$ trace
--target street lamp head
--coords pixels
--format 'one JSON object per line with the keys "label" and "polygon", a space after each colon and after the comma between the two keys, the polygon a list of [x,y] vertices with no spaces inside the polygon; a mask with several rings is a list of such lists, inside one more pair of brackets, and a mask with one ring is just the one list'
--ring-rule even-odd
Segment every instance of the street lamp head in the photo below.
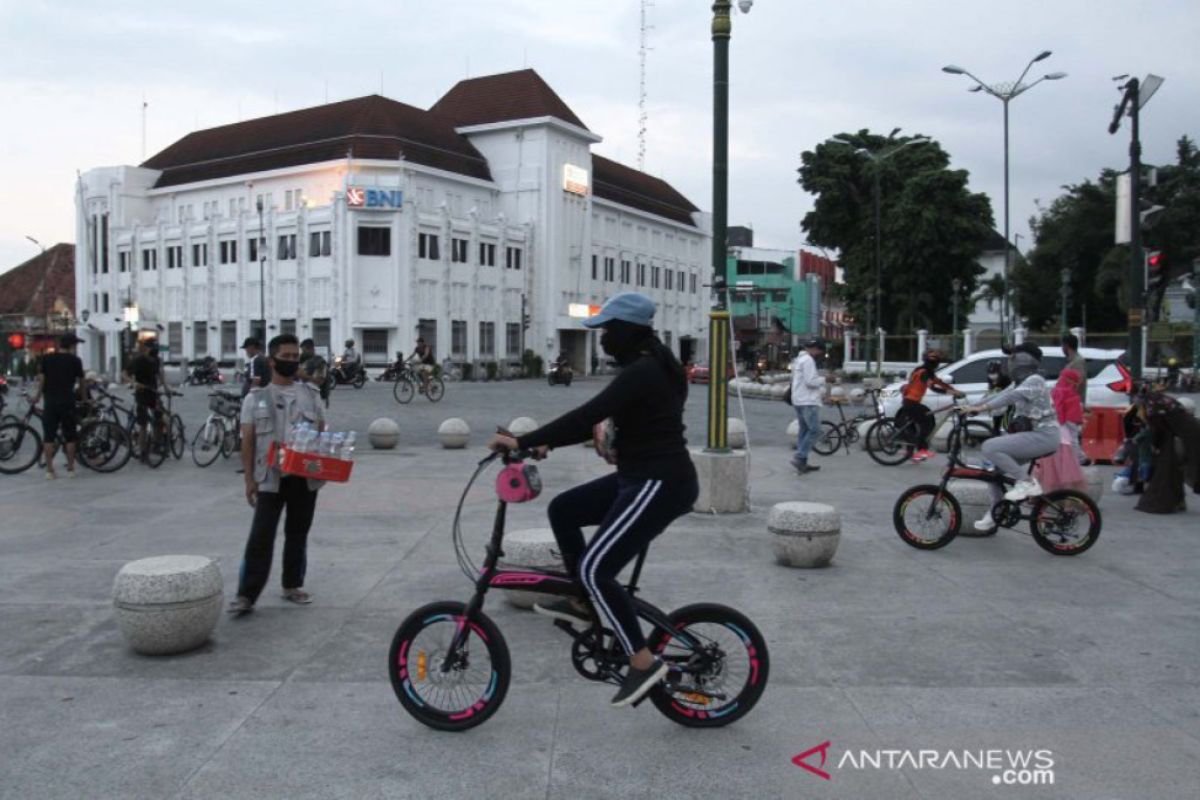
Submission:
{"label": "street lamp head", "polygon": [[961,75],[966,73],[966,70],[964,68],[954,65],[947,65],[942,68],[942,71],[951,74]]}
{"label": "street lamp head", "polygon": [[968,89],[968,91],[973,93],[977,92],[982,91],[983,87],[977,84]]}
{"label": "street lamp head", "polygon": [[1059,80],[1067,77],[1067,73],[1059,71],[1047,74],[1044,76],[1044,80]]}
{"label": "street lamp head", "polygon": [[748,14],[752,8],[754,0],[738,0],[738,7],[740,11],[744,14]]}
{"label": "street lamp head", "polygon": [[263,201],[260,195],[256,200],[256,210],[260,215],[263,211]]}
{"label": "street lamp head", "polygon": [[894,138],[901,130],[900,126],[894,128],[891,132],[888,137],[890,139]]}
{"label": "street lamp head", "polygon": [[1052,51],[1044,50],[1036,56],[1032,61],[1037,62],[1044,60],[1052,55]]}

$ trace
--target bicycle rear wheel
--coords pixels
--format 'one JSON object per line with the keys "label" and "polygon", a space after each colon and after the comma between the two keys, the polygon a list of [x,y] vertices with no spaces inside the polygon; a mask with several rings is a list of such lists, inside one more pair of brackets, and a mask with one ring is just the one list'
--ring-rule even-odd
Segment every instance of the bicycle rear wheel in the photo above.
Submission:
{"label": "bicycle rear wheel", "polygon": [[224,434],[221,445],[221,453],[223,457],[227,458],[236,453],[240,453],[241,441],[240,421],[236,418],[230,418],[225,420],[223,424],[224,430]]}
{"label": "bicycle rear wheel", "polygon": [[454,636],[465,621],[465,603],[451,601],[430,603],[409,615],[396,631],[389,652],[388,670],[394,692],[404,709],[421,723],[438,730],[463,731],[483,723],[498,710],[506,695],[511,673],[509,651],[501,632],[482,611],[469,625],[469,631],[458,652],[451,654],[449,670],[442,669]]}
{"label": "bicycle rear wheel", "polygon": [[222,454],[224,440],[226,434],[224,425],[220,418],[214,416],[206,421],[196,432],[191,443],[192,458],[198,467],[206,467],[210,465]]}
{"label": "bicycle rear wheel", "polygon": [[1086,494],[1073,490],[1056,490],[1048,493],[1035,500],[1031,516],[1030,527],[1034,539],[1040,547],[1054,555],[1065,556],[1079,555],[1089,549],[1097,541],[1102,525],[1100,511],[1093,500]]}
{"label": "bicycle rear wheel", "polygon": [[669,719],[685,727],[718,727],[730,724],[750,711],[762,695],[769,676],[769,657],[766,642],[753,622],[736,610],[719,604],[701,603],[680,608],[669,615],[672,633],[657,627],[648,639],[648,647],[671,667],[668,677],[648,695],[655,707]]}
{"label": "bicycle rear wheel", "polygon": [[415,389],[412,381],[407,376],[401,376],[395,382],[393,386],[393,394],[396,401],[401,404],[408,404],[413,398],[415,394]]}
{"label": "bicycle rear wheel", "polygon": [[954,496],[935,485],[917,485],[906,490],[896,502],[893,512],[894,526],[902,541],[918,549],[927,550],[939,549],[950,543],[959,533],[962,519],[961,507]]}
{"label": "bicycle rear wheel", "polygon": [[913,450],[912,446],[902,441],[901,430],[897,428],[893,420],[889,418],[884,418],[879,420],[868,430],[866,438],[866,448],[871,458],[881,465],[890,466],[898,465],[905,462],[911,457]]}
{"label": "bicycle rear wheel", "polygon": [[445,390],[445,383],[441,376],[429,378],[429,384],[426,393],[426,395],[430,401],[435,402],[439,401],[444,396]]}
{"label": "bicycle rear wheel", "polygon": [[84,425],[79,434],[78,450],[79,460],[84,466],[97,472],[110,473],[121,469],[129,460],[132,454],[132,444],[126,431],[118,424],[105,420],[97,420]]}
{"label": "bicycle rear wheel", "polygon": [[823,421],[821,427],[811,448],[820,455],[827,456],[836,452],[842,444],[842,435],[837,425],[830,421]]}
{"label": "bicycle rear wheel", "polygon": [[20,422],[0,426],[0,474],[17,474],[28,469],[37,462],[42,453],[42,439],[33,427]]}
{"label": "bicycle rear wheel", "polygon": [[183,456],[187,442],[186,443],[185,432],[182,420],[178,414],[172,414],[170,424],[170,450],[173,457],[177,460],[181,460]]}

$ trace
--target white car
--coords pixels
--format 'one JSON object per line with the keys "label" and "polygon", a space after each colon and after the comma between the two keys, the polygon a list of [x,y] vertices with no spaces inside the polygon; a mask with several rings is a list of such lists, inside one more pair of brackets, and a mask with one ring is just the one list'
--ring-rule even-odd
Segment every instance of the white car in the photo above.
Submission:
{"label": "white car", "polygon": [[[1079,352],[1086,359],[1088,376],[1087,406],[1092,407],[1124,407],[1129,403],[1127,393],[1130,374],[1120,359],[1125,351],[1082,347]],[[989,362],[996,360],[1004,361],[1008,358],[999,348],[977,352],[966,358],[939,369],[937,374],[940,378],[966,394],[968,403],[978,401],[988,391],[987,370]],[[1044,347],[1041,372],[1052,385],[1057,378],[1066,361],[1061,347]],[[905,382],[896,382],[885,387],[880,394],[884,413],[893,417],[903,401],[901,394]],[[951,396],[930,390],[923,399],[923,403],[934,412],[951,404]]]}

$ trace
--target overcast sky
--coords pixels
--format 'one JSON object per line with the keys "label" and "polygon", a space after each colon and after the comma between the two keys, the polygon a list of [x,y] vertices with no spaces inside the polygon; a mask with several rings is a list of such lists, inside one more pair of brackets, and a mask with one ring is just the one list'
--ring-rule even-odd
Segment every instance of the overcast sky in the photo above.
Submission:
{"label": "overcast sky", "polygon": [[[148,100],[146,157],[194,130],[376,92],[426,108],[461,78],[534,67],[602,141],[594,151],[636,166],[637,152],[639,1],[635,0],[473,0],[318,2],[51,2],[0,0],[0,90],[7,111],[0,132],[0,271],[37,254],[27,235],[47,244],[74,238],[73,180],[77,170],[142,161],[141,98]],[[813,201],[794,183],[800,152],[841,131],[902,129],[936,138],[971,178],[971,187],[992,197],[998,228],[1002,223],[1003,150],[1001,102],[989,96],[968,93],[969,79],[940,72],[943,64],[961,64],[987,82],[1014,81],[1031,57],[1045,48],[1054,52],[1030,74],[1065,70],[1066,80],[1043,83],[1011,104],[1012,221],[1026,249],[1029,216],[1060,193],[1060,186],[1095,176],[1101,168],[1128,163],[1128,125],[1115,137],[1105,131],[1117,98],[1112,75],[1157,73],[1168,79],[1141,116],[1145,162],[1170,162],[1181,133],[1200,139],[1200,4],[1194,0],[1010,0],[999,2],[924,0],[758,0],[748,17],[735,13],[731,55],[730,224],[753,224],[759,246],[795,248],[804,241],[798,223]],[[711,13],[709,0],[656,0],[649,10],[647,171],[667,179],[703,210],[711,210]]]}

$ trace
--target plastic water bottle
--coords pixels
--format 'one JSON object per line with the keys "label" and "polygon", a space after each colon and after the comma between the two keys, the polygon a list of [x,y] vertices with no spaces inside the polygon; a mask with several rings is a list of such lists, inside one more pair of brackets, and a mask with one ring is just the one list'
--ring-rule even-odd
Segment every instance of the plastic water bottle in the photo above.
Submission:
{"label": "plastic water bottle", "polygon": [[329,454],[331,436],[329,432],[321,432],[317,438],[316,446],[314,450],[315,453],[322,456]]}
{"label": "plastic water bottle", "polygon": [[345,434],[341,432],[336,432],[331,435],[330,440],[330,447],[329,456],[336,458],[340,458],[345,438]]}
{"label": "plastic water bottle", "polygon": [[356,434],[353,430],[346,434],[342,447],[342,453],[340,457],[342,460],[353,461],[354,448],[356,439]]}

